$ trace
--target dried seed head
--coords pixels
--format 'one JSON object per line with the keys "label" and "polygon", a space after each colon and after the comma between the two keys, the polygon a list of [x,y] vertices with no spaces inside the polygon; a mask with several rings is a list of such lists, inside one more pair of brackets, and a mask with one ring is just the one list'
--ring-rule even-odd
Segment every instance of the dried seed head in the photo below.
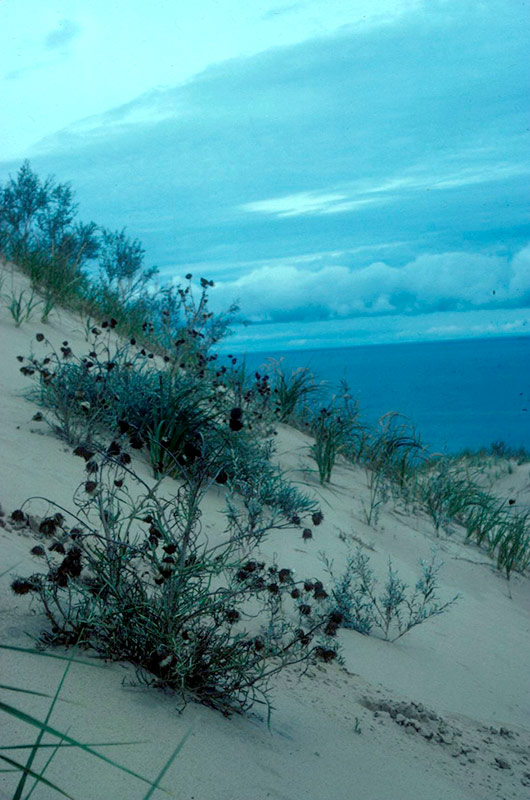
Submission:
{"label": "dried seed head", "polygon": [[17,523],[26,522],[27,520],[26,516],[22,510],[21,509],[17,509],[12,512],[10,516],[12,521]]}
{"label": "dried seed head", "polygon": [[326,626],[324,630],[325,635],[330,636],[335,636],[338,626],[334,623],[330,621]]}
{"label": "dried seed head", "polygon": [[95,452],[86,447],[82,445],[78,445],[73,451],[74,455],[81,457],[87,462],[91,460],[95,454]]}
{"label": "dried seed head", "polygon": [[130,445],[133,449],[140,449],[143,447],[144,443],[143,439],[136,433],[134,433],[129,437],[129,441]]}
{"label": "dried seed head", "polygon": [[87,481],[84,486],[86,492],[89,494],[93,493],[96,489],[98,484],[94,481]]}
{"label": "dried seed head", "polygon": [[307,528],[303,530],[302,537],[305,541],[306,540],[312,539],[313,535],[311,529]]}
{"label": "dried seed head", "polygon": [[57,526],[57,522],[54,518],[50,517],[51,518],[46,518],[42,520],[39,526],[39,532],[46,536],[50,536],[54,534],[56,530]]}
{"label": "dried seed head", "polygon": [[11,589],[15,594],[22,595],[32,592],[40,591],[41,585],[41,581],[39,576],[31,576],[28,578],[23,578],[15,579],[11,584]]}
{"label": "dried seed head", "polygon": [[39,545],[36,545],[36,546],[32,548],[30,552],[34,555],[37,556],[42,557],[45,555],[45,551],[43,547]]}
{"label": "dried seed head", "polygon": [[318,511],[312,514],[312,521],[315,526],[318,526],[323,520],[323,513],[320,511]]}
{"label": "dried seed head", "polygon": [[309,616],[311,612],[311,606],[307,604],[301,604],[299,607],[300,614],[304,615],[305,616]]}
{"label": "dried seed head", "polygon": [[333,660],[337,657],[337,653],[335,650],[322,647],[316,647],[314,651],[315,656],[325,662],[328,663]]}
{"label": "dried seed head", "polygon": [[298,638],[303,646],[307,646],[311,643],[312,636],[301,629],[297,631],[297,634]]}

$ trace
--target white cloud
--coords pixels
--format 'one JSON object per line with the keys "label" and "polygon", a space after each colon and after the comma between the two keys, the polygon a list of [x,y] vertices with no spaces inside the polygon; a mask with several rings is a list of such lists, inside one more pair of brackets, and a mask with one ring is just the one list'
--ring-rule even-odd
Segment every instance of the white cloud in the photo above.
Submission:
{"label": "white cloud", "polygon": [[245,316],[254,321],[344,318],[360,315],[416,314],[439,311],[459,311],[484,308],[509,308],[530,304],[530,245],[510,259],[504,257],[460,252],[423,255],[398,268],[379,261],[355,270],[339,265],[330,265],[308,270],[297,264],[277,264],[257,267],[235,280],[218,283],[212,298],[218,308],[237,298]]}
{"label": "white cloud", "polygon": [[[388,202],[408,193],[422,191],[440,191],[498,181],[500,182],[530,174],[530,165],[521,163],[495,162],[461,166],[456,170],[449,169],[449,165],[439,165],[436,171],[430,164],[418,164],[408,169],[406,173],[392,177],[377,183],[365,179],[338,186],[326,191],[304,191],[243,204],[239,208],[244,211],[281,217],[300,216],[309,214],[320,215],[348,212],[370,205]],[[456,159],[454,153],[450,160]],[[462,160],[468,152],[462,154]]]}
{"label": "white cloud", "polygon": [[360,207],[382,202],[383,198],[371,198],[349,199],[347,194],[330,194],[315,192],[301,192],[286,196],[248,203],[241,206],[244,211],[272,214],[281,217],[288,217],[309,214],[331,214],[352,211]]}

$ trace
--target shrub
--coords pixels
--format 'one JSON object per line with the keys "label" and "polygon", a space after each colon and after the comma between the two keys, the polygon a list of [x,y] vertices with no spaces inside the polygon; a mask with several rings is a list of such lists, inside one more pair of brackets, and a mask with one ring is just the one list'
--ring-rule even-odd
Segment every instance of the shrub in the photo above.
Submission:
{"label": "shrub", "polygon": [[106,290],[117,295],[117,304],[122,307],[126,307],[131,300],[137,296],[143,294],[147,285],[158,272],[157,268],[143,269],[145,250],[138,239],[131,239],[126,233],[125,229],[115,232],[103,227],[100,232],[99,261],[100,282]]}
{"label": "shrub", "polygon": [[70,184],[57,184],[52,176],[43,181],[31,170],[29,162],[25,160],[15,178],[10,178],[5,187],[0,188],[0,247],[7,258],[13,261],[29,275],[32,283],[43,295],[46,306],[50,308],[57,303],[74,305],[86,281],[82,267],[95,257],[98,248],[95,223],[84,224],[74,222],[77,207]]}
{"label": "shrub", "polygon": [[[257,701],[269,705],[270,679],[287,665],[337,657],[336,649],[327,644],[329,615],[320,600],[326,596],[318,582],[295,580],[292,570],[266,564],[254,555],[255,529],[249,513],[246,528],[242,511],[237,524],[229,513],[226,533],[213,543],[201,534],[200,505],[208,480],[207,465],[169,497],[163,495],[160,481],[150,487],[128,466],[120,447],[113,447],[113,455],[100,455],[96,471],[87,463],[88,477],[75,496],[77,510],[70,515],[75,527],[68,527],[62,513],[49,518],[43,534],[63,543],[66,553],[57,560],[56,549],[46,555],[47,570],[12,588],[32,592],[40,599],[51,627],[44,637],[48,643],[79,644],[93,647],[107,659],[128,660],[137,666],[139,678],[148,684],[171,687],[185,699],[190,696],[227,714],[248,709]],[[272,511],[263,526],[268,530],[276,525]]]}
{"label": "shrub", "polygon": [[379,630],[385,640],[396,641],[414,627],[435,616],[442,614],[457,601],[459,595],[441,604],[437,601],[436,594],[438,587],[437,577],[442,564],[436,564],[434,554],[430,562],[423,560],[419,562],[422,570],[422,574],[412,592],[407,593],[407,586],[399,577],[389,560],[388,574],[382,594],[377,594],[377,581],[369,564],[369,558],[359,550],[348,557],[346,569],[340,577],[334,576],[332,563],[323,556],[324,562],[333,581],[331,610],[342,615],[342,625],[369,636],[375,628]]}

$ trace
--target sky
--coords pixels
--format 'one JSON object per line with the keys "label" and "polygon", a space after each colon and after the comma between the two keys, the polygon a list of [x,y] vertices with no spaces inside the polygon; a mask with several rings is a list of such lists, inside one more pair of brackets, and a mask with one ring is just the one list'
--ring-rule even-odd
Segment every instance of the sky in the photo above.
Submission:
{"label": "sky", "polygon": [[71,182],[78,198],[80,219],[127,231],[145,244],[147,266],[158,265],[160,282],[178,281],[188,272],[216,281],[211,303],[219,311],[237,299],[247,325],[236,328],[234,342],[241,348],[267,350],[530,333],[530,234],[528,223],[530,160],[529,67],[530,3],[519,0],[303,0],[299,2],[218,0],[80,1],[0,0],[0,183],[13,175],[26,157],[40,175],[54,174],[59,182]]}

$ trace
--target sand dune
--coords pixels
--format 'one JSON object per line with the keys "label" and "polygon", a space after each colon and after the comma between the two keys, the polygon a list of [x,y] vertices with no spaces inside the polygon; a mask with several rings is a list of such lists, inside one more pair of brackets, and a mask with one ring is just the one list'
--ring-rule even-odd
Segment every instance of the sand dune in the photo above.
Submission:
{"label": "sand dune", "polygon": [[[342,628],[338,633],[345,665],[314,666],[301,679],[292,667],[276,680],[271,728],[258,712],[228,719],[210,709],[190,702],[180,714],[176,695],[126,685],[135,679],[134,668],[126,664],[72,665],[52,719],[53,725],[86,742],[141,741],[137,744],[98,749],[152,780],[177,743],[189,731],[183,749],[163,779],[163,786],[180,800],[350,799],[369,800],[497,800],[530,796],[530,580],[514,573],[509,586],[483,550],[465,543],[459,532],[437,538],[426,515],[408,515],[386,503],[375,528],[364,524],[360,505],[367,492],[364,471],[343,463],[335,469],[330,486],[320,487],[308,456],[309,437],[282,424],[276,442],[278,458],[293,480],[318,496],[325,518],[310,541],[302,541],[299,529],[273,532],[263,549],[300,573],[326,577],[318,554],[322,551],[338,565],[345,559],[347,543],[364,546],[377,573],[384,574],[389,558],[408,584],[417,580],[419,558],[429,557],[434,546],[444,563],[439,594],[442,601],[460,593],[460,601],[445,614],[418,627],[394,644]],[[24,395],[29,386],[15,357],[37,349],[35,334],[42,329],[56,345],[66,338],[75,350],[84,347],[82,323],[66,312],[56,313],[45,327],[35,317],[17,328],[4,304],[0,309],[0,404],[1,482],[0,573],[9,570],[0,580],[0,642],[27,647],[45,623],[26,596],[16,597],[10,590],[11,575],[29,575],[39,565],[29,551],[36,539],[30,528],[17,529],[8,516],[30,496],[49,498],[69,508],[75,487],[83,480],[83,465],[44,423],[32,420],[37,408]],[[145,796],[146,786],[91,756],[69,748],[59,752],[45,774],[80,800],[131,800]],[[65,667],[60,660],[0,650],[0,682],[53,693]],[[523,504],[530,500],[530,465],[525,464],[499,476],[494,490]],[[0,712],[0,745],[32,741],[33,731]],[[3,692],[4,700],[44,719],[49,700]],[[213,487],[203,509],[203,524],[213,523],[223,503],[223,489]],[[0,773],[0,798],[12,798],[17,776]],[[41,785],[33,795],[44,800],[58,795]],[[25,286],[25,278],[7,273],[7,285]],[[44,514],[47,505],[41,500],[31,505],[34,513]],[[148,466],[138,461],[137,468],[148,477]]]}

